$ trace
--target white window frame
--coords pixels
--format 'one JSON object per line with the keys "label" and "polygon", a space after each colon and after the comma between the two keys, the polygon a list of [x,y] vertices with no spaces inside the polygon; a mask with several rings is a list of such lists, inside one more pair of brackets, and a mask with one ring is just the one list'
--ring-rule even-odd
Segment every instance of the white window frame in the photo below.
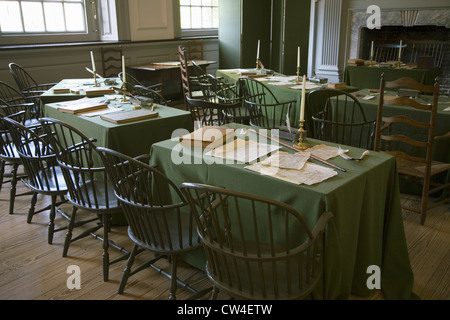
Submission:
{"label": "white window frame", "polygon": [[204,28],[186,29],[182,29],[181,27],[180,10],[181,6],[180,4],[180,0],[174,0],[175,5],[174,6],[175,10],[174,14],[175,30],[178,30],[178,35],[182,37],[204,36],[217,36],[218,34],[218,28]]}
{"label": "white window frame", "polygon": [[[0,32],[1,43],[7,45],[32,44],[57,43],[67,43],[76,42],[95,41],[100,40],[100,34],[98,31],[98,21],[96,18],[99,16],[97,10],[98,7],[97,0],[84,0],[85,12],[86,32],[74,32],[50,33],[52,32],[44,33],[2,33]],[[41,0],[41,2],[45,2],[47,0]]]}

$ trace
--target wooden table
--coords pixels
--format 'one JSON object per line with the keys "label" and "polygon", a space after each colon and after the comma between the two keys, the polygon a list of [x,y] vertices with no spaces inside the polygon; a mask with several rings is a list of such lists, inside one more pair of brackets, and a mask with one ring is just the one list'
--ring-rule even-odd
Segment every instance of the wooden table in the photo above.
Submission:
{"label": "wooden table", "polygon": [[[314,226],[322,212],[328,210],[333,212],[334,217],[328,224],[325,243],[325,287],[324,298],[329,299],[347,299],[351,293],[361,296],[368,296],[374,292],[373,288],[368,288],[367,282],[372,273],[367,270],[371,266],[379,266],[381,274],[381,288],[386,299],[410,299],[415,296],[412,292],[413,278],[404,232],[395,158],[382,153],[371,152],[363,161],[349,161],[338,157],[329,161],[347,170],[338,174],[330,179],[310,186],[298,185],[254,172],[245,168],[246,164],[225,162],[217,158],[208,157],[201,148],[193,148],[179,144],[175,139],[154,143],[151,152],[151,164],[156,164],[177,186],[184,182],[204,183],[270,198],[291,205],[302,215],[309,227]],[[205,257],[199,251],[197,255],[185,256],[186,261],[204,270]],[[364,150],[347,146],[350,156],[359,157]],[[183,161],[173,161],[174,150]],[[308,143],[315,144],[322,142],[308,138]],[[242,125],[229,125],[238,130]],[[293,152],[288,149],[282,151]]]}
{"label": "wooden table", "polygon": [[[180,80],[180,85],[175,95],[178,98],[182,92],[181,87],[181,79],[180,62],[174,61],[169,61],[167,62],[157,62],[149,64],[132,66],[126,66],[128,72],[133,75],[140,81],[146,81],[144,80],[154,81],[158,83],[166,83],[175,80]],[[214,61],[202,60],[198,60],[194,61],[206,72],[206,67],[215,62]],[[189,67],[191,75],[196,75],[193,68],[192,63]],[[163,87],[163,94],[166,98],[168,94],[164,92],[164,84]]]}

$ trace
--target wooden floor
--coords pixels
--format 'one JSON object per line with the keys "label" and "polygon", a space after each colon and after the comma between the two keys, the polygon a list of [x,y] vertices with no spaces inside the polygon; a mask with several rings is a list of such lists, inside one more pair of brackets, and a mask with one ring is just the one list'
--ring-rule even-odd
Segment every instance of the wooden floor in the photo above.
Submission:
{"label": "wooden floor", "polygon": [[[152,269],[145,270],[130,278],[123,294],[118,295],[117,290],[126,261],[122,261],[110,267],[110,280],[103,283],[101,266],[102,254],[101,242],[92,236],[71,244],[68,257],[62,257],[62,249],[65,231],[57,233],[51,246],[47,241],[48,211],[35,215],[31,224],[26,224],[26,214],[28,210],[30,196],[18,197],[15,202],[15,215],[8,215],[9,197],[9,184],[5,184],[0,193],[0,300],[73,300],[77,299],[82,300],[164,300],[168,299],[168,279]],[[450,300],[450,215],[448,206],[442,206],[430,212],[425,226],[420,226],[418,214],[404,213],[404,221],[411,263],[415,278],[414,291],[422,300]],[[179,270],[180,277],[187,280],[195,288],[206,288],[209,283],[204,273],[186,264],[182,264]],[[110,237],[120,246],[131,250],[132,243],[127,235],[125,226],[114,226]],[[81,289],[68,290],[66,282],[69,276],[66,269],[72,265],[79,266],[81,273]],[[178,299],[186,298],[189,294],[188,290],[178,289]],[[48,197],[40,197],[38,203],[41,208],[49,203]],[[378,292],[368,299],[383,299],[382,293]],[[65,225],[67,221],[59,216],[56,222],[60,225]],[[119,256],[119,252],[114,249],[109,250],[113,258]],[[157,263],[168,270],[169,264],[163,260]],[[61,209],[70,213],[70,206],[63,205]],[[20,191],[26,191],[25,187],[20,183]],[[351,299],[362,299],[352,295]],[[139,260],[145,260],[141,256]]]}

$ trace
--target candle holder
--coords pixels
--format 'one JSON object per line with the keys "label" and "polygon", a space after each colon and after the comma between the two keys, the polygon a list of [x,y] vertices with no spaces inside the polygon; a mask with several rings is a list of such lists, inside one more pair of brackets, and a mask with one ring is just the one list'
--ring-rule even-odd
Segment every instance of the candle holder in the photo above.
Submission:
{"label": "candle holder", "polygon": [[300,78],[300,66],[297,66],[297,70],[296,74],[297,74],[296,82],[297,84],[301,83]]}
{"label": "candle holder", "polygon": [[96,71],[93,71],[94,83],[94,87],[99,87],[100,85],[98,83],[97,79],[97,75]]}
{"label": "candle holder", "polygon": [[399,56],[396,68],[399,69],[400,69],[401,65],[401,60]]}
{"label": "candle holder", "polygon": [[377,63],[373,61],[373,56],[372,54],[370,58],[370,62],[369,66],[371,67],[375,65]]}
{"label": "candle holder", "polygon": [[294,145],[294,147],[300,150],[304,150],[308,149],[308,146],[303,142],[306,140],[306,136],[307,132],[308,131],[304,130],[304,120],[301,120],[300,123],[299,134],[297,142]]}
{"label": "candle holder", "polygon": [[261,70],[260,64],[260,60],[258,57],[256,60],[256,68],[254,69],[258,70]]}
{"label": "candle holder", "polygon": [[126,96],[125,91],[126,93],[127,88],[126,90],[126,82],[123,82],[122,88],[123,92],[123,96],[121,100],[121,102],[128,102],[129,100]]}

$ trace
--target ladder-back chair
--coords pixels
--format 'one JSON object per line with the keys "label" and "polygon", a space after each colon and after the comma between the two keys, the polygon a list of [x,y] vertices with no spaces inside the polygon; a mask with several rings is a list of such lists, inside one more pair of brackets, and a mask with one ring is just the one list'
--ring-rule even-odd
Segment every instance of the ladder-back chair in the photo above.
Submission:
{"label": "ladder-back chair", "polygon": [[[437,192],[444,191],[450,187],[450,182],[440,183],[432,178],[439,174],[443,174],[450,169],[450,164],[433,160],[433,147],[434,141],[442,137],[435,137],[435,129],[439,90],[439,79],[436,78],[434,86],[423,85],[412,79],[405,77],[392,81],[386,82],[382,73],[380,85],[380,91],[375,138],[375,151],[382,151],[394,155],[397,161],[398,174],[413,181],[421,181],[422,189],[419,208],[403,204],[404,209],[420,213],[422,226],[425,222],[427,210],[450,200],[448,195],[430,205],[429,195],[437,196]],[[409,88],[427,94],[432,94],[433,99],[431,104],[421,103],[419,99],[413,99],[406,96],[386,97],[384,91],[396,88]],[[407,113],[411,110],[421,110],[421,119],[414,118]],[[388,111],[389,106],[404,106],[404,111],[397,107],[398,112]],[[400,148],[408,146],[411,150],[415,150],[414,154],[409,154]]]}

